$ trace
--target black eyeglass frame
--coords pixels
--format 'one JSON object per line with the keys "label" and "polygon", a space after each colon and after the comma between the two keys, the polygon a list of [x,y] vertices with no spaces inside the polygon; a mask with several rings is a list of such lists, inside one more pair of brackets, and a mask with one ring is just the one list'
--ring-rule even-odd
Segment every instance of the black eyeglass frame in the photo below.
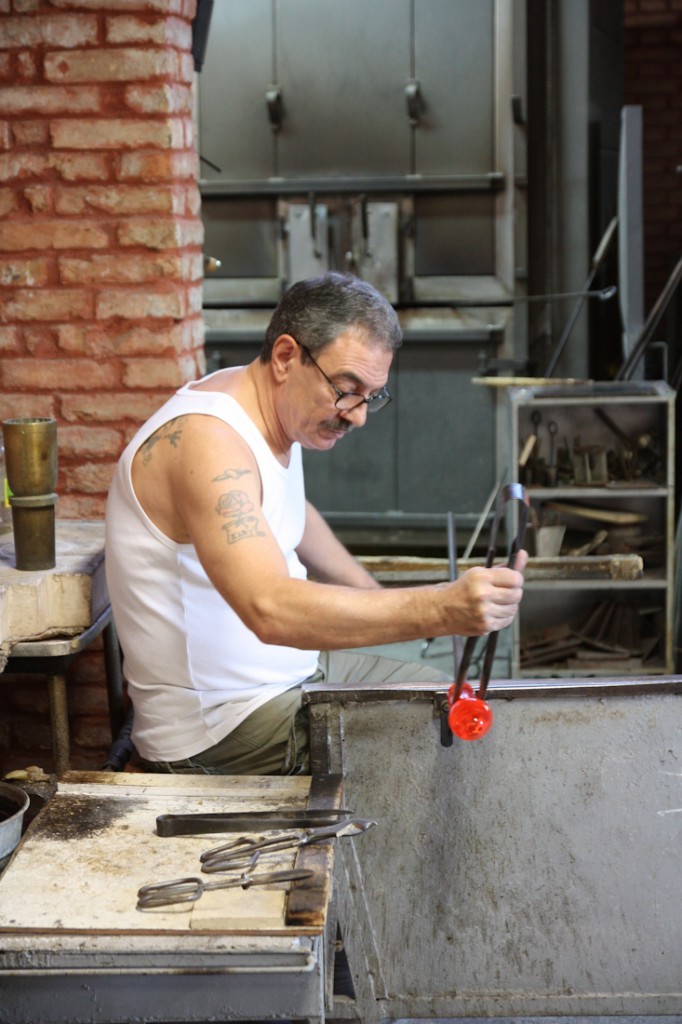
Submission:
{"label": "black eyeglass frame", "polygon": [[[333,382],[319,365],[308,347],[293,338],[296,343],[306,354],[317,369],[336,394],[335,406],[343,412],[351,412],[366,403],[368,413],[375,413],[384,408],[392,401],[392,396],[385,385],[378,394],[364,397],[352,392],[344,392]],[[339,407],[339,401],[351,399],[358,399],[354,405],[347,407]],[[371,404],[380,400],[379,406]]]}

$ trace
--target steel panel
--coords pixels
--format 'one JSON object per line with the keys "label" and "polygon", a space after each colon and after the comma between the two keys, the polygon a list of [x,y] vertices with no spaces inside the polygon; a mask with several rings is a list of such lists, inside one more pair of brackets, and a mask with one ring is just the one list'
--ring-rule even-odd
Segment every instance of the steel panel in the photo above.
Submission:
{"label": "steel panel", "polygon": [[220,2],[214,3],[204,69],[198,80],[200,154],[219,167],[219,172],[203,162],[201,168],[202,177],[208,180],[255,178],[267,178],[273,174],[274,143],[265,100],[266,91],[272,83],[273,32],[270,0],[248,0],[248,2]]}
{"label": "steel panel", "polygon": [[415,174],[480,174],[494,170],[494,60],[494,0],[415,0],[415,76],[420,83],[425,108],[415,135]]}
{"label": "steel panel", "polygon": [[492,195],[470,193],[461,195],[441,196],[419,196],[415,198],[415,275],[420,276],[475,276],[495,274],[495,201]]}
{"label": "steel panel", "polygon": [[[676,754],[682,711],[680,692],[612,696],[607,680],[590,695],[570,696],[548,692],[496,700],[493,688],[494,725],[483,741],[442,746],[431,700],[394,692],[392,700],[339,691],[326,698],[319,692],[311,705],[312,728],[335,771],[344,770],[347,801],[378,821],[378,827],[358,846],[340,849],[341,925],[357,992],[357,1018],[367,1024],[386,1019],[646,1014],[677,1014],[682,1004],[682,923],[679,912],[682,890],[678,861],[682,783]],[[386,865],[393,881],[387,890]]]}
{"label": "steel panel", "polygon": [[226,278],[276,277],[278,273],[278,225],[276,217],[276,201],[272,198],[231,199],[231,200],[204,197],[202,209],[205,236],[204,241],[204,253],[221,261],[221,268],[207,275],[207,280],[214,281]]}
{"label": "steel panel", "polygon": [[278,80],[283,90],[285,117],[278,139],[278,174],[285,177],[404,175],[410,172],[410,132],[404,95],[405,84],[409,75],[410,0],[346,0],[341,4],[311,0],[289,0],[278,5],[276,53]]}
{"label": "steel panel", "polygon": [[494,401],[490,391],[473,384],[471,378],[476,375],[478,346],[455,343],[451,345],[423,342],[405,347],[399,354],[399,393],[400,411],[397,507],[408,513],[417,511],[444,512],[455,509],[458,514],[481,514],[495,477]]}

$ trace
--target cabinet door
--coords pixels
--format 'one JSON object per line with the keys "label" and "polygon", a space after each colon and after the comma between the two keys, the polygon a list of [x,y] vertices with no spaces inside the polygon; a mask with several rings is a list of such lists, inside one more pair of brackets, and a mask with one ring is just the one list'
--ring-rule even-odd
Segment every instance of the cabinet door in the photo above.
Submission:
{"label": "cabinet door", "polygon": [[290,0],[277,6],[276,70],[278,83],[282,88],[284,119],[278,137],[278,174],[284,178],[309,177],[365,177],[406,175],[410,172],[410,130],[404,94],[410,66],[410,0],[345,0],[341,4],[324,0]]}
{"label": "cabinet door", "polygon": [[222,0],[214,5],[204,67],[200,77],[198,121],[200,154],[221,170],[202,162],[200,175],[207,181],[265,179],[273,176],[273,133],[267,113],[266,93],[273,80],[273,29],[270,0],[249,0],[245,3]]}
{"label": "cabinet door", "polygon": [[425,175],[483,175],[495,170],[494,137],[494,0],[415,0],[414,70],[419,86],[423,109],[415,135],[415,173]]}

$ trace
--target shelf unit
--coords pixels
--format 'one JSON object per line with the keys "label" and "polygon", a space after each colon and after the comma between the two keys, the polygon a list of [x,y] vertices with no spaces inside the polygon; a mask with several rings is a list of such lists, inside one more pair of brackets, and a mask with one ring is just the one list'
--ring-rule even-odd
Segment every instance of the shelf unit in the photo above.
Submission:
{"label": "shelf unit", "polygon": [[[556,525],[566,527],[554,577],[527,580],[521,609],[513,627],[512,674],[514,678],[671,674],[674,670],[673,635],[675,392],[664,382],[641,381],[509,388],[513,477],[526,485],[532,510],[525,546],[535,555],[539,528]],[[641,556],[643,570],[633,579],[601,577],[595,569],[601,555]],[[563,556],[579,554],[585,570],[579,579],[567,577],[562,568]]]}

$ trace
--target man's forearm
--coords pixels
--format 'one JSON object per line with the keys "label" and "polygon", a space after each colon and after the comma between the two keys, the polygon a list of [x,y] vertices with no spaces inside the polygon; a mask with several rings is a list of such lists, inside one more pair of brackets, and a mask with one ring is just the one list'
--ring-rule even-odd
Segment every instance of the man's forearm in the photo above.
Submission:
{"label": "man's forearm", "polygon": [[380,585],[374,578],[341,543],[318,511],[308,502],[305,533],[297,552],[311,577],[322,582],[363,589],[381,589]]}

